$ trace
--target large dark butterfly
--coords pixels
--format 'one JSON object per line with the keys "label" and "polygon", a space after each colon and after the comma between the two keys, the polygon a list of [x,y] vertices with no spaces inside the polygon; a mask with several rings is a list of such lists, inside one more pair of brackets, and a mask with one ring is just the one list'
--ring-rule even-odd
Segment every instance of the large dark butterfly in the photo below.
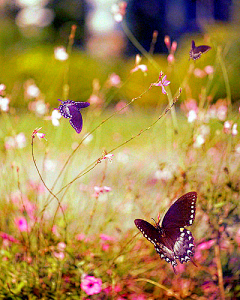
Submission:
{"label": "large dark butterfly", "polygon": [[81,132],[83,123],[82,116],[80,110],[81,109],[89,106],[91,104],[87,102],[77,102],[70,100],[63,101],[61,100],[59,98],[59,101],[61,101],[61,105],[58,107],[59,111],[64,118],[68,118],[71,125],[79,135],[80,131]]}
{"label": "large dark butterfly", "polygon": [[175,201],[169,209],[164,216],[160,225],[159,226],[160,221],[157,222],[155,226],[152,225],[146,221],[141,219],[136,219],[134,222],[138,229],[142,232],[143,236],[151,242],[162,259],[171,264],[175,273],[174,267],[177,265],[176,259],[178,259],[182,264],[190,260],[193,262],[190,257],[194,255],[194,239],[190,231],[185,228],[185,226],[192,226],[195,217],[197,194],[196,192],[190,192],[185,194]]}
{"label": "large dark butterfly", "polygon": [[200,58],[203,53],[205,53],[211,49],[211,47],[206,45],[202,45],[197,47],[196,48],[195,43],[192,39],[192,47],[189,53],[190,57],[189,59],[191,59],[196,60]]}

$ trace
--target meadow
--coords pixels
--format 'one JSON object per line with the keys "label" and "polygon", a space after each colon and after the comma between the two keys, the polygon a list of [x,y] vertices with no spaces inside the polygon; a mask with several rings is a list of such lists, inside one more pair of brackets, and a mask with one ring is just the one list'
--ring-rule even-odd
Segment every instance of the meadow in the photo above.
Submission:
{"label": "meadow", "polygon": [[[1,261],[0,294],[2,299],[129,299],[133,300],[156,299],[240,299],[240,254],[239,203],[240,173],[239,104],[238,100],[239,90],[233,87],[239,86],[237,64],[232,61],[231,47],[220,43],[213,35],[208,41],[215,46],[198,60],[188,62],[190,42],[181,48],[181,54],[177,55],[177,46],[166,39],[169,55],[153,56],[149,54],[143,59],[114,60],[110,63],[102,62],[72,49],[72,39],[66,53],[63,48],[59,54],[69,53],[69,57],[54,56],[54,47],[39,47],[17,54],[12,52],[5,55],[7,59],[2,61],[3,81],[0,87],[1,127],[1,212],[0,225]],[[195,221],[190,228],[195,240],[194,266],[191,262],[177,265],[175,274],[170,264],[160,259],[152,244],[145,239],[134,225],[134,219],[141,218],[152,223],[167,210],[176,199],[189,191],[196,191],[198,196]],[[82,109],[83,128],[78,135],[70,124],[56,109],[61,103],[57,100],[89,101],[90,106]]]}

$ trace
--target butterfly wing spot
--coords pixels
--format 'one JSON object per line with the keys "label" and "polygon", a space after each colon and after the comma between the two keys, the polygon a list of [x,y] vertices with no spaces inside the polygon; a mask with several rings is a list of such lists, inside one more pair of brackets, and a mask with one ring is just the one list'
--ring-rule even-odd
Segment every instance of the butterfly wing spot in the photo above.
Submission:
{"label": "butterfly wing spot", "polygon": [[191,226],[193,222],[192,218],[190,221],[189,219],[189,223]]}

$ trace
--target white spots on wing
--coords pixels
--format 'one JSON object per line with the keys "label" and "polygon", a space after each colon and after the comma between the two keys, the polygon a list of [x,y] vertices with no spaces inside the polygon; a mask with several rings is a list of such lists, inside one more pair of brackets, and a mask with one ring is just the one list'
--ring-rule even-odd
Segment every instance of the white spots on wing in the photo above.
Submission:
{"label": "white spots on wing", "polygon": [[194,247],[194,244],[190,243],[189,246],[190,247]]}
{"label": "white spots on wing", "polygon": [[183,232],[179,235],[182,237],[184,237],[185,233]]}
{"label": "white spots on wing", "polygon": [[[194,210],[193,209],[191,211],[192,214],[194,214]],[[192,207],[191,207],[192,208]]]}
{"label": "white spots on wing", "polygon": [[190,226],[193,222],[193,220],[189,220],[189,221]]}
{"label": "white spots on wing", "polygon": [[193,219],[194,215],[193,214],[189,217],[192,219]]}
{"label": "white spots on wing", "polygon": [[180,232],[183,232],[184,230],[184,228],[180,228]]}

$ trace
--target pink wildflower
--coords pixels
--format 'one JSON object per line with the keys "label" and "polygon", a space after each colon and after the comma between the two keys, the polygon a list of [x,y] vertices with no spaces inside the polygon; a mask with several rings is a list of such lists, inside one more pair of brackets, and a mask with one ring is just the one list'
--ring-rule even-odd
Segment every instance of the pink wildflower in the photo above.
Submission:
{"label": "pink wildflower", "polygon": [[102,280],[99,278],[95,278],[94,276],[90,276],[86,275],[82,280],[81,284],[81,288],[87,295],[91,295],[98,294],[101,292],[102,288]]}
{"label": "pink wildflower", "polygon": [[115,239],[116,238],[105,234],[100,234],[100,238],[104,241],[114,241]]}
{"label": "pink wildflower", "polygon": [[30,102],[28,106],[29,110],[34,112],[37,116],[43,116],[48,112],[48,108],[50,106],[43,101],[45,100],[40,99],[39,100],[33,101]]}
{"label": "pink wildflower", "polygon": [[114,19],[117,22],[121,22],[126,13],[127,2],[123,1],[122,1],[118,4],[116,4],[112,5],[112,11]]}
{"label": "pink wildflower", "polygon": [[45,117],[45,120],[51,120],[54,127],[55,126],[59,126],[60,124],[59,119],[62,117],[60,113],[57,109],[54,109],[52,112],[51,116],[49,116]]}
{"label": "pink wildflower", "polygon": [[67,52],[66,53],[66,48],[62,46],[58,46],[60,47],[56,47],[54,50],[54,53],[55,59],[62,61],[63,61],[67,60],[69,56]]}
{"label": "pink wildflower", "polygon": [[104,187],[94,186],[95,194],[94,192],[93,197],[98,198],[100,194],[102,194],[106,192],[110,192],[112,190],[111,187],[103,186]]}
{"label": "pink wildflower", "polygon": [[101,160],[102,162],[102,160],[106,160],[107,159],[111,164],[112,162],[112,157],[115,155],[110,153],[105,155],[104,155]]}
{"label": "pink wildflower", "polygon": [[195,68],[193,73],[195,77],[200,78],[204,78],[206,75],[205,71],[202,70],[198,68]]}
{"label": "pink wildflower", "polygon": [[198,108],[197,101],[194,99],[189,99],[182,104],[181,105],[181,109],[186,112],[190,111],[191,110],[195,110],[193,111],[198,112]]}
{"label": "pink wildflower", "polygon": [[29,230],[27,220],[23,217],[18,217],[20,218],[15,218],[15,223],[19,230],[19,231],[24,232],[30,231]]}
{"label": "pink wildflower", "polygon": [[53,234],[57,237],[60,237],[60,234],[59,233],[56,225],[54,225],[52,226],[52,230]]}
{"label": "pink wildflower", "polygon": [[225,134],[232,134],[232,136],[236,136],[238,133],[237,127],[237,123],[234,123],[233,125],[233,121],[225,121],[224,123],[223,130]]}
{"label": "pink wildflower", "polygon": [[46,134],[38,132],[43,128],[41,126],[40,128],[36,128],[33,132],[32,134],[32,138],[35,138],[36,135],[39,139],[44,138],[45,138],[45,136]]}
{"label": "pink wildflower", "polygon": [[9,241],[13,243],[19,243],[19,241],[12,236],[7,234],[8,233],[0,232],[0,237],[4,240],[5,240]]}
{"label": "pink wildflower", "polygon": [[3,95],[6,88],[5,84],[0,84],[0,95]]}
{"label": "pink wildflower", "polygon": [[168,63],[170,63],[170,64],[174,62],[175,60],[175,58],[173,54],[171,53],[170,53],[167,58]]}
{"label": "pink wildflower", "polygon": [[236,136],[238,133],[237,127],[237,123],[234,123],[232,127],[232,136]]}
{"label": "pink wildflower", "polygon": [[1,110],[5,112],[9,111],[9,102],[10,102],[9,98],[5,97],[1,97],[0,95],[0,110]]}
{"label": "pink wildflower", "polygon": [[167,34],[164,38],[164,42],[170,53],[171,41],[171,40],[169,36]]}
{"label": "pink wildflower", "polygon": [[115,109],[119,114],[121,114],[125,113],[129,111],[129,107],[128,107],[126,102],[122,100],[120,101],[116,104]]}
{"label": "pink wildflower", "polygon": [[81,241],[83,241],[85,238],[86,237],[85,234],[81,233],[77,235],[76,234],[76,238],[75,236],[76,240]]}
{"label": "pink wildflower", "polygon": [[175,41],[173,41],[171,47],[171,53],[175,53],[175,52],[177,48],[177,42]]}
{"label": "pink wildflower", "polygon": [[[170,83],[171,82],[166,79],[167,76],[165,75],[164,77],[163,74],[164,73],[160,72],[159,78],[157,83],[152,83],[151,86],[161,86],[162,88],[162,92],[163,94],[167,94],[167,93],[164,87],[169,85]],[[163,77],[161,80],[162,75]]]}
{"label": "pink wildflower", "polygon": [[205,138],[203,134],[200,134],[194,137],[194,142],[193,147],[196,148],[200,148],[205,142]]}
{"label": "pink wildflower", "polygon": [[188,115],[188,122],[190,123],[194,122],[197,118],[197,112],[195,110],[191,110],[189,111],[187,117]]}
{"label": "pink wildflower", "polygon": [[53,254],[57,259],[62,260],[64,259],[65,255],[63,252],[55,252],[54,250]]}
{"label": "pink wildflower", "polygon": [[144,73],[146,73],[148,70],[147,66],[143,64],[140,64],[141,59],[142,59],[139,54],[137,54],[135,60],[135,67],[129,72],[133,73],[139,70],[140,70]]}
{"label": "pink wildflower", "polygon": [[169,36],[167,34],[164,39],[165,44],[168,49],[169,54],[167,58],[168,63],[172,64],[173,62],[174,64],[175,59],[174,54],[177,48],[177,42],[175,41],[173,41],[171,45],[171,40]]}
{"label": "pink wildflower", "polygon": [[205,242],[204,242],[198,245],[197,248],[199,250],[207,250],[209,249],[215,244],[215,240],[210,240]]}
{"label": "pink wildflower", "polygon": [[57,245],[57,247],[58,251],[63,252],[65,250],[66,246],[67,245],[63,242],[59,242]]}
{"label": "pink wildflower", "polygon": [[19,133],[19,134],[13,137],[6,137],[5,146],[6,150],[7,149],[19,148],[20,149],[25,147],[26,145],[26,138],[24,134],[25,133]]}
{"label": "pink wildflower", "polygon": [[204,71],[209,75],[213,74],[214,70],[215,69],[211,66],[209,65],[205,67],[204,70]]}
{"label": "pink wildflower", "polygon": [[119,86],[120,82],[121,84],[121,80],[119,76],[120,75],[118,75],[114,73],[112,73],[109,77],[109,83],[111,86],[115,86],[115,87]]}
{"label": "pink wildflower", "polygon": [[40,91],[38,87],[37,88],[36,84],[32,83],[33,84],[27,84],[26,89],[26,93],[29,98],[36,98],[40,95]]}
{"label": "pink wildflower", "polygon": [[108,252],[110,247],[110,245],[108,244],[103,243],[102,245],[102,249],[104,252]]}

